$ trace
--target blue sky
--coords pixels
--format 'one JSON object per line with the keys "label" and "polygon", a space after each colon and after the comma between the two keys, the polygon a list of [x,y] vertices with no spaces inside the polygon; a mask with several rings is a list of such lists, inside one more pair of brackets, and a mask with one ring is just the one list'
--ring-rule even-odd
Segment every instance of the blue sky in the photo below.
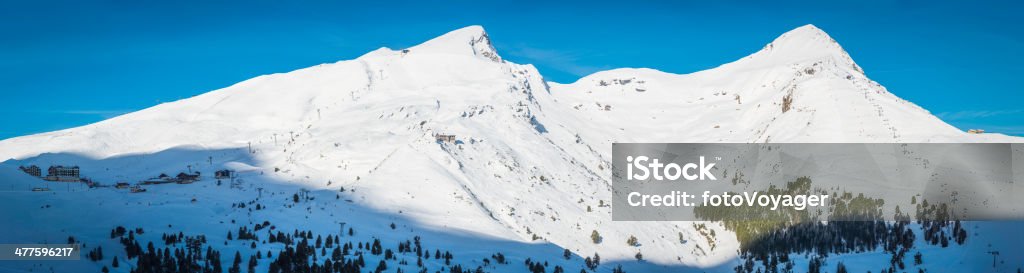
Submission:
{"label": "blue sky", "polygon": [[15,3],[5,0],[0,11],[0,139],[84,125],[124,113],[218,89],[252,77],[353,58],[379,47],[404,48],[466,25],[484,25],[500,54],[513,62],[534,64],[550,81],[571,82],[589,73],[617,67],[647,67],[675,73],[687,73],[709,68],[749,55],[782,33],[805,24],[814,24],[832,35],[873,78],[899,96],[924,107],[955,126],[1024,135],[1024,96],[1020,81],[1024,72],[1024,25],[1020,18],[1024,5],[1018,2],[849,1],[853,3],[830,1],[733,1],[610,2],[596,1],[551,3],[522,1],[504,2],[475,1],[354,3],[298,1],[163,1],[26,1]]}

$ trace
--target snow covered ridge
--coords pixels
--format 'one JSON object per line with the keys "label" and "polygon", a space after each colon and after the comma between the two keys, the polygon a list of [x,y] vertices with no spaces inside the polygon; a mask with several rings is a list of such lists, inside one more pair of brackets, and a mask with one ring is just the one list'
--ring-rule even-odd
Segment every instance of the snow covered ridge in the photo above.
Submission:
{"label": "snow covered ridge", "polygon": [[[369,100],[361,97],[373,93],[372,97],[413,95],[451,103],[468,104],[489,94],[485,90],[461,92],[472,98],[451,100],[459,90],[445,90],[444,86],[474,88],[473,84],[488,83],[517,87],[509,81],[529,79],[546,94],[527,93],[531,109],[551,103],[552,112],[574,116],[557,121],[571,127],[607,127],[620,129],[580,135],[596,143],[637,138],[635,132],[657,132],[646,127],[671,123],[665,133],[648,139],[714,142],[1018,142],[1021,138],[995,134],[967,135],[911,103],[901,99],[868,78],[834,39],[810,24],[785,33],[754,54],[720,67],[690,74],[672,74],[649,69],[617,69],[595,73],[572,84],[546,83],[533,66],[508,63],[499,56],[482,27],[476,25],[457,30],[404,50],[379,49],[354,60],[325,64],[287,73],[260,76],[223,89],[174,102],[166,103],[91,125],[31,136],[13,138],[0,142],[0,158],[21,158],[70,149],[103,157],[127,153],[152,152],[178,146],[239,147],[257,135],[290,130],[298,124],[343,108],[352,108]],[[184,137],[177,134],[187,129],[203,136]],[[681,132],[683,127],[691,124],[698,129]],[[639,119],[651,122],[625,122]],[[509,102],[492,101],[490,105]]]}
{"label": "snow covered ridge", "polygon": [[[611,144],[618,142],[696,143],[813,142],[1024,142],[1022,138],[993,134],[966,134],[870,80],[833,39],[812,25],[786,33],[755,54],[719,67],[689,74],[672,74],[649,69],[617,69],[595,73],[570,84],[547,82],[534,66],[517,64],[502,58],[491,44],[491,37],[478,25],[454,31],[408,49],[379,49],[354,59],[254,78],[197,96],[162,104],[86,126],[0,141],[0,172],[0,199],[6,200],[0,218],[0,241],[63,242],[70,236],[106,250],[101,262],[60,265],[58,271],[97,271],[115,255],[124,260],[123,248],[108,231],[118,225],[147,231],[136,240],[161,242],[158,235],[186,230],[189,236],[200,235],[225,254],[238,251],[247,256],[284,249],[283,244],[229,240],[222,234],[268,221],[284,232],[302,230],[367,243],[379,238],[386,247],[420,237],[427,248],[453,251],[455,263],[492,272],[521,272],[526,258],[577,272],[584,268],[607,273],[620,264],[632,272],[674,271],[691,267],[730,270],[736,265],[740,240],[718,222],[611,222]],[[922,266],[940,267],[959,262],[961,268],[985,270],[994,257],[984,251],[1000,251],[1005,272],[1019,268],[1023,249],[995,235],[979,235],[951,248],[921,246],[927,257],[954,257],[931,260]],[[55,165],[75,166],[100,188],[48,183],[17,169],[31,164],[44,169]],[[147,191],[132,192],[113,186],[120,182],[131,184],[178,173],[202,175],[190,184],[137,185]],[[891,257],[880,250],[852,258],[866,262],[863,268],[846,265],[858,272],[886,267]],[[400,253],[406,264],[389,260],[387,266],[409,272],[420,271],[410,253]],[[981,223],[974,231],[984,233],[1015,228]],[[0,264],[0,271],[24,271],[33,264]],[[498,250],[513,263],[485,263]],[[431,273],[450,266],[435,259],[425,263]],[[236,175],[218,181],[209,174],[231,169]],[[386,259],[366,254],[370,266]],[[267,262],[260,260],[257,272],[269,270]],[[355,235],[339,231],[340,227],[356,229]],[[26,192],[39,186],[51,191]]]}

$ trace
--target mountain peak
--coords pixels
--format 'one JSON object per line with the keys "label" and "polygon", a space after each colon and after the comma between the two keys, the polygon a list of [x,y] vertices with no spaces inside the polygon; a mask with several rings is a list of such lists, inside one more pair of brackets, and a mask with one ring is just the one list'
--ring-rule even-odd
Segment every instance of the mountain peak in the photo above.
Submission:
{"label": "mountain peak", "polygon": [[502,62],[502,60],[493,46],[488,35],[482,26],[476,25],[472,25],[455,30],[408,49],[412,52],[423,52],[479,56],[497,62]]}
{"label": "mountain peak", "polygon": [[825,58],[832,58],[836,61],[856,66],[845,50],[830,36],[826,32],[811,24],[807,24],[784,33],[767,45],[760,51],[752,56],[753,57],[789,62],[811,59],[819,60]]}
{"label": "mountain peak", "polygon": [[789,31],[783,34],[774,40],[769,45],[779,48],[801,48],[806,49],[812,47],[819,49],[840,49],[836,41],[824,31],[811,24],[805,25]]}

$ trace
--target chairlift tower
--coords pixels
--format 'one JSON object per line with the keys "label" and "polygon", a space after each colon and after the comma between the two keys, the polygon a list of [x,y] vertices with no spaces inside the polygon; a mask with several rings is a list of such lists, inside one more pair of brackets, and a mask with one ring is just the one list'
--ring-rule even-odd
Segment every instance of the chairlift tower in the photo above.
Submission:
{"label": "chairlift tower", "polygon": [[998,252],[1000,251],[988,251],[987,253],[992,255],[993,257],[993,263],[992,265],[994,269],[997,265],[997,258],[1000,253]]}

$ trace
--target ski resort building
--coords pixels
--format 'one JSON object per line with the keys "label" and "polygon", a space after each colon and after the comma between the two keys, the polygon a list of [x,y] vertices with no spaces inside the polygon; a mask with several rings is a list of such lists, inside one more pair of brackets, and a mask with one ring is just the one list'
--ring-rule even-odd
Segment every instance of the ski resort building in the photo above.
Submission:
{"label": "ski resort building", "polygon": [[200,175],[198,172],[194,174],[179,173],[176,177],[176,182],[179,184],[189,184],[199,180]]}
{"label": "ski resort building", "polygon": [[141,187],[137,185],[131,187],[130,190],[131,193],[137,193],[146,192],[146,189]]}
{"label": "ski resort building", "polygon": [[218,179],[227,179],[231,178],[233,171],[229,170],[218,170],[220,171],[215,171],[215,178]]}
{"label": "ski resort building", "polygon": [[23,166],[19,167],[19,169],[28,174],[37,177],[41,177],[41,168],[35,165],[31,165],[29,166]]}
{"label": "ski resort building", "polygon": [[162,173],[157,177],[151,178],[140,182],[140,184],[146,185],[159,184],[163,184],[175,182],[175,179],[167,175]]}
{"label": "ski resort building", "polygon": [[435,137],[436,141],[444,143],[455,143],[456,141],[456,136],[454,135],[440,134],[435,134]]}
{"label": "ski resort building", "polygon": [[58,165],[56,166],[52,166],[48,168],[47,176],[43,179],[50,181],[71,182],[77,182],[81,181],[80,176],[80,170],[78,166],[74,166],[68,167]]}

